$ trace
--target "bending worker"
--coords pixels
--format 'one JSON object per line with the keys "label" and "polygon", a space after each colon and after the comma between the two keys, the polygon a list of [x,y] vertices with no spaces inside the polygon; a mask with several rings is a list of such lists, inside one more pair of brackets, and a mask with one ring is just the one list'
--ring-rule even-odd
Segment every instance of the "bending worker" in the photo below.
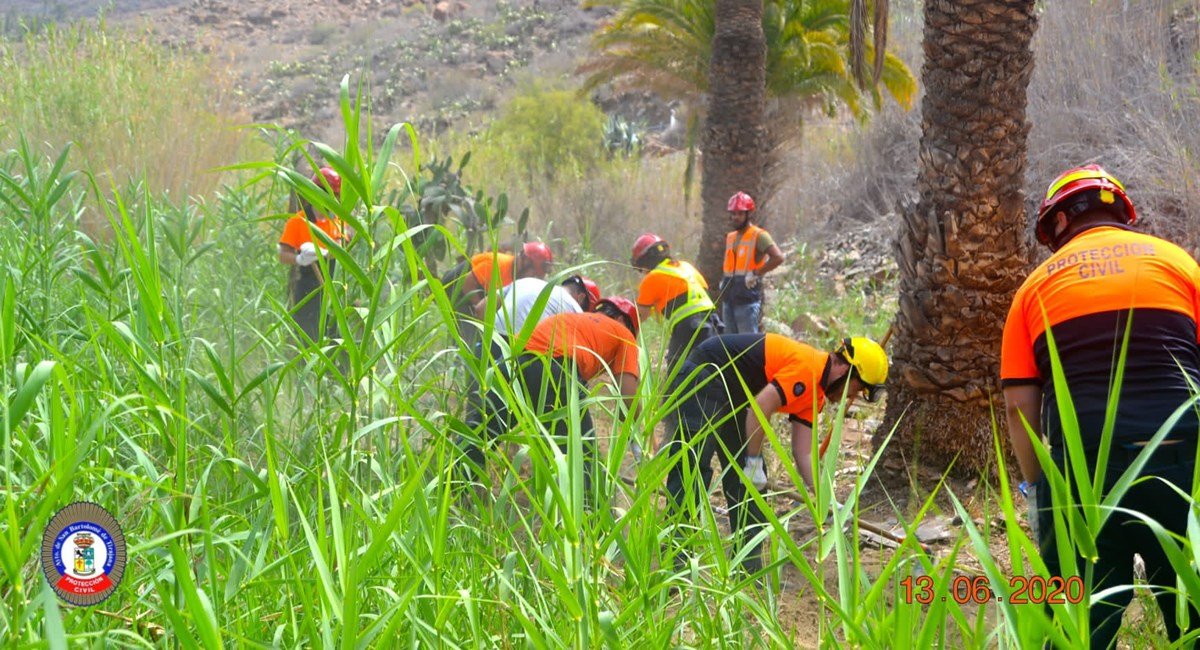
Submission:
{"label": "bending worker", "polygon": [[468,316],[483,320],[489,292],[498,291],[512,284],[517,278],[546,278],[554,258],[549,247],[541,242],[526,242],[516,255],[494,251],[477,254],[455,266],[441,278],[451,296],[458,317],[459,337],[471,344],[477,339],[474,328],[462,326]]}
{"label": "bending worker", "polygon": [[637,305],[639,315],[643,320],[655,314],[666,320],[669,332],[666,360],[669,369],[685,356],[689,348],[718,333],[718,321],[713,303],[707,292],[708,286],[702,275],[688,262],[671,258],[669,243],[653,233],[647,233],[640,236],[633,245],[631,260],[633,266],[646,274],[640,283]]}
{"label": "bending worker", "polygon": [[[1074,572],[1061,564],[1053,516],[1056,505],[1024,422],[1048,443],[1051,459],[1071,482],[1074,476],[1065,464],[1066,436],[1078,436],[1090,473],[1106,451],[1105,484],[1096,486],[1098,497],[1110,490],[1147,442],[1182,405],[1190,403],[1194,386],[1200,385],[1200,268],[1188,253],[1168,241],[1132,231],[1138,215],[1122,184],[1097,164],[1071,169],[1053,180],[1037,213],[1036,238],[1054,254],[1033,271],[1016,293],[1002,333],[1001,379],[1006,403],[1007,428],[1031,504],[1031,522],[1049,575],[1066,577]],[[1096,538],[1092,594],[1116,585],[1134,585],[1134,554],[1142,555],[1149,584],[1153,584],[1169,638],[1176,642],[1182,633],[1176,621],[1175,573],[1154,533],[1139,518],[1114,510]],[[1186,536],[1190,505],[1171,486],[1191,494],[1199,423],[1195,408],[1188,406],[1140,473],[1157,479],[1135,481],[1118,506],[1145,514],[1176,536]],[[1122,589],[1090,607],[1091,648],[1111,647],[1133,591]],[[1078,427],[1064,427],[1052,374],[1051,334],[1075,411]],[[1116,411],[1108,449],[1101,449],[1110,400]],[[1118,396],[1111,394],[1127,337],[1128,345]],[[1075,568],[1082,576],[1091,559],[1076,555]]]}
{"label": "bending worker", "polygon": [[[755,534],[751,528],[764,524],[767,517],[747,494],[747,487],[731,465],[739,466],[755,488],[762,490],[768,483],[762,454],[764,424],[750,407],[752,399],[767,419],[776,412],[789,414],[793,457],[804,483],[811,490],[814,484],[811,458],[814,419],[828,397],[837,400],[862,393],[868,401],[874,401],[887,378],[888,360],[880,345],[864,337],[847,338],[830,354],[777,334],[738,334],[713,337],[694,348],[673,381],[671,394],[684,396],[671,418],[676,437],[667,448],[668,453],[684,452],[669,473],[667,487],[675,506],[685,507],[690,499],[705,500],[712,477],[711,460],[715,453],[723,466],[722,485],[728,507],[729,524],[740,547]],[[745,568],[752,573],[760,568],[760,548],[748,555]]]}
{"label": "bending worker", "polygon": [[725,333],[755,333],[760,331],[763,294],[762,277],[785,261],[783,253],[766,230],[752,223],[755,207],[754,199],[744,192],[738,192],[729,199],[727,206],[733,231],[727,234],[720,297]]}
{"label": "bending worker", "polygon": [[[636,340],[638,325],[636,308],[630,300],[615,296],[600,300],[594,313],[562,313],[539,321],[513,363],[516,382],[526,394],[533,409],[541,417],[549,420],[545,425],[551,436],[566,453],[570,419],[565,413],[570,403],[572,387],[576,392],[582,409],[580,425],[585,451],[584,465],[585,478],[590,484],[591,466],[596,459],[594,425],[586,406],[588,381],[610,373],[625,403],[626,418],[635,395],[640,374]],[[487,419],[481,433],[492,439],[507,432],[514,424],[504,399],[493,391],[487,396],[487,414],[467,420],[474,423]],[[466,442],[464,451],[468,459],[482,470],[485,455],[478,446]],[[502,366],[506,383],[511,382],[513,370]]]}

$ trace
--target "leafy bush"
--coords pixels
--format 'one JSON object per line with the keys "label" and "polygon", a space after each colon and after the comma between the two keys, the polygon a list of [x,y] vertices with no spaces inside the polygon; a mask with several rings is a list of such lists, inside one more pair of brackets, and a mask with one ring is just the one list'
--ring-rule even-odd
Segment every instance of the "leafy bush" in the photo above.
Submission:
{"label": "leafy bush", "polygon": [[606,117],[598,107],[569,90],[548,90],[534,86],[516,97],[506,106],[500,119],[493,123],[490,133],[494,146],[504,150],[509,157],[521,165],[528,183],[532,185],[535,179],[552,180],[561,176],[576,176],[593,167],[605,156],[602,146]]}

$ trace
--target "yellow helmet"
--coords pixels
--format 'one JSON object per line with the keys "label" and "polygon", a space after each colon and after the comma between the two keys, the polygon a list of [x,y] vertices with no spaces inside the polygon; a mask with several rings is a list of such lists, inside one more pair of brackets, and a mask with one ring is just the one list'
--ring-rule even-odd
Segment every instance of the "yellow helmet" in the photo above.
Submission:
{"label": "yellow helmet", "polygon": [[865,396],[867,401],[874,402],[887,379],[889,364],[886,353],[879,344],[865,337],[849,337],[844,339],[834,353],[841,356],[851,367],[853,374],[867,387]]}

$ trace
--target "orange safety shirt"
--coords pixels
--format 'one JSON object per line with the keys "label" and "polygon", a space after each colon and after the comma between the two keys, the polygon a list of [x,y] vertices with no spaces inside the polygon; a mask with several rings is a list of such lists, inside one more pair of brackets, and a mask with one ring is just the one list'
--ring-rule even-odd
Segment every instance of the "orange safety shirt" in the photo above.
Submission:
{"label": "orange safety shirt", "polygon": [[615,375],[629,374],[635,377],[640,376],[636,339],[630,330],[612,318],[599,313],[563,313],[554,315],[539,322],[524,347],[525,351],[540,354],[548,354],[553,357],[571,359],[584,382],[590,380],[607,368]]}
{"label": "orange safety shirt", "polygon": [[314,241],[310,229],[310,225],[320,229],[331,239],[339,243],[345,242],[346,237],[345,228],[340,219],[319,217],[313,222],[308,221],[303,211],[299,211],[287,220],[278,243],[284,244],[298,251],[303,244],[311,242],[321,248],[326,248],[325,244],[319,240]]}
{"label": "orange safety shirt", "polygon": [[699,312],[711,310],[715,307],[707,292],[708,286],[702,275],[689,263],[682,261],[664,260],[658,266],[647,273],[640,284],[637,302],[639,306],[647,307],[671,320],[678,320]]}
{"label": "orange safety shirt", "polygon": [[[1188,380],[1200,385],[1200,267],[1186,251],[1167,241],[1114,226],[1101,226],[1082,231],[1033,272],[1015,294],[1004,328],[1001,352],[1001,385],[1038,384],[1043,388],[1043,428],[1054,446],[1061,443],[1062,428],[1052,378],[1049,328],[1069,387],[1085,448],[1098,446],[1124,335],[1129,329],[1129,344],[1117,409],[1114,439],[1144,440],[1153,435],[1172,412],[1191,396]],[[1196,440],[1198,423],[1195,410],[1189,410],[1176,429]]]}
{"label": "orange safety shirt", "polygon": [[[731,407],[739,409],[767,386],[773,386],[782,400],[780,412],[787,413],[790,419],[811,426],[815,416],[823,407],[826,398],[822,385],[830,368],[830,354],[781,335],[752,333],[723,335],[710,338],[693,349],[688,360],[697,365],[712,364],[720,367],[720,377],[712,377],[705,391],[722,390],[737,403]],[[740,382],[747,384],[745,390]]]}
{"label": "orange safety shirt", "polygon": [[[510,285],[514,279],[514,255],[494,252],[478,253],[470,258],[472,273],[480,286],[490,289],[498,289]],[[493,286],[493,274],[495,268],[498,268],[499,286]]]}
{"label": "orange safety shirt", "polygon": [[751,224],[742,231],[732,231],[727,234],[723,271],[725,277],[741,275],[756,271],[764,265],[766,252],[774,245],[773,239],[766,230]]}

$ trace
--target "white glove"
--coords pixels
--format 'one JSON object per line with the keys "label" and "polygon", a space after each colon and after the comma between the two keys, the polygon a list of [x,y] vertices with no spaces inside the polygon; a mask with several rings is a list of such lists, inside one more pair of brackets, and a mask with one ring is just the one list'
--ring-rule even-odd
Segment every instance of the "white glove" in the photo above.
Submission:
{"label": "white glove", "polygon": [[757,287],[760,281],[760,277],[755,273],[751,272],[746,274],[744,278],[745,285],[747,289],[753,289]]}
{"label": "white glove", "polygon": [[299,252],[295,255],[296,264],[302,266],[310,266],[316,261],[319,254],[314,244],[310,242],[306,242],[301,245]]}
{"label": "white glove", "polygon": [[753,486],[760,491],[766,488],[767,484],[767,478],[765,472],[763,457],[761,455],[753,456],[747,455],[743,469],[746,475],[750,480]]}
{"label": "white glove", "polygon": [[635,464],[640,464],[643,458],[643,451],[639,443],[634,440],[630,440],[630,450],[634,459]]}
{"label": "white glove", "polygon": [[1026,493],[1028,508],[1028,521],[1031,532],[1032,539],[1035,544],[1039,544],[1038,529],[1038,509],[1037,488],[1035,483],[1027,487]]}

